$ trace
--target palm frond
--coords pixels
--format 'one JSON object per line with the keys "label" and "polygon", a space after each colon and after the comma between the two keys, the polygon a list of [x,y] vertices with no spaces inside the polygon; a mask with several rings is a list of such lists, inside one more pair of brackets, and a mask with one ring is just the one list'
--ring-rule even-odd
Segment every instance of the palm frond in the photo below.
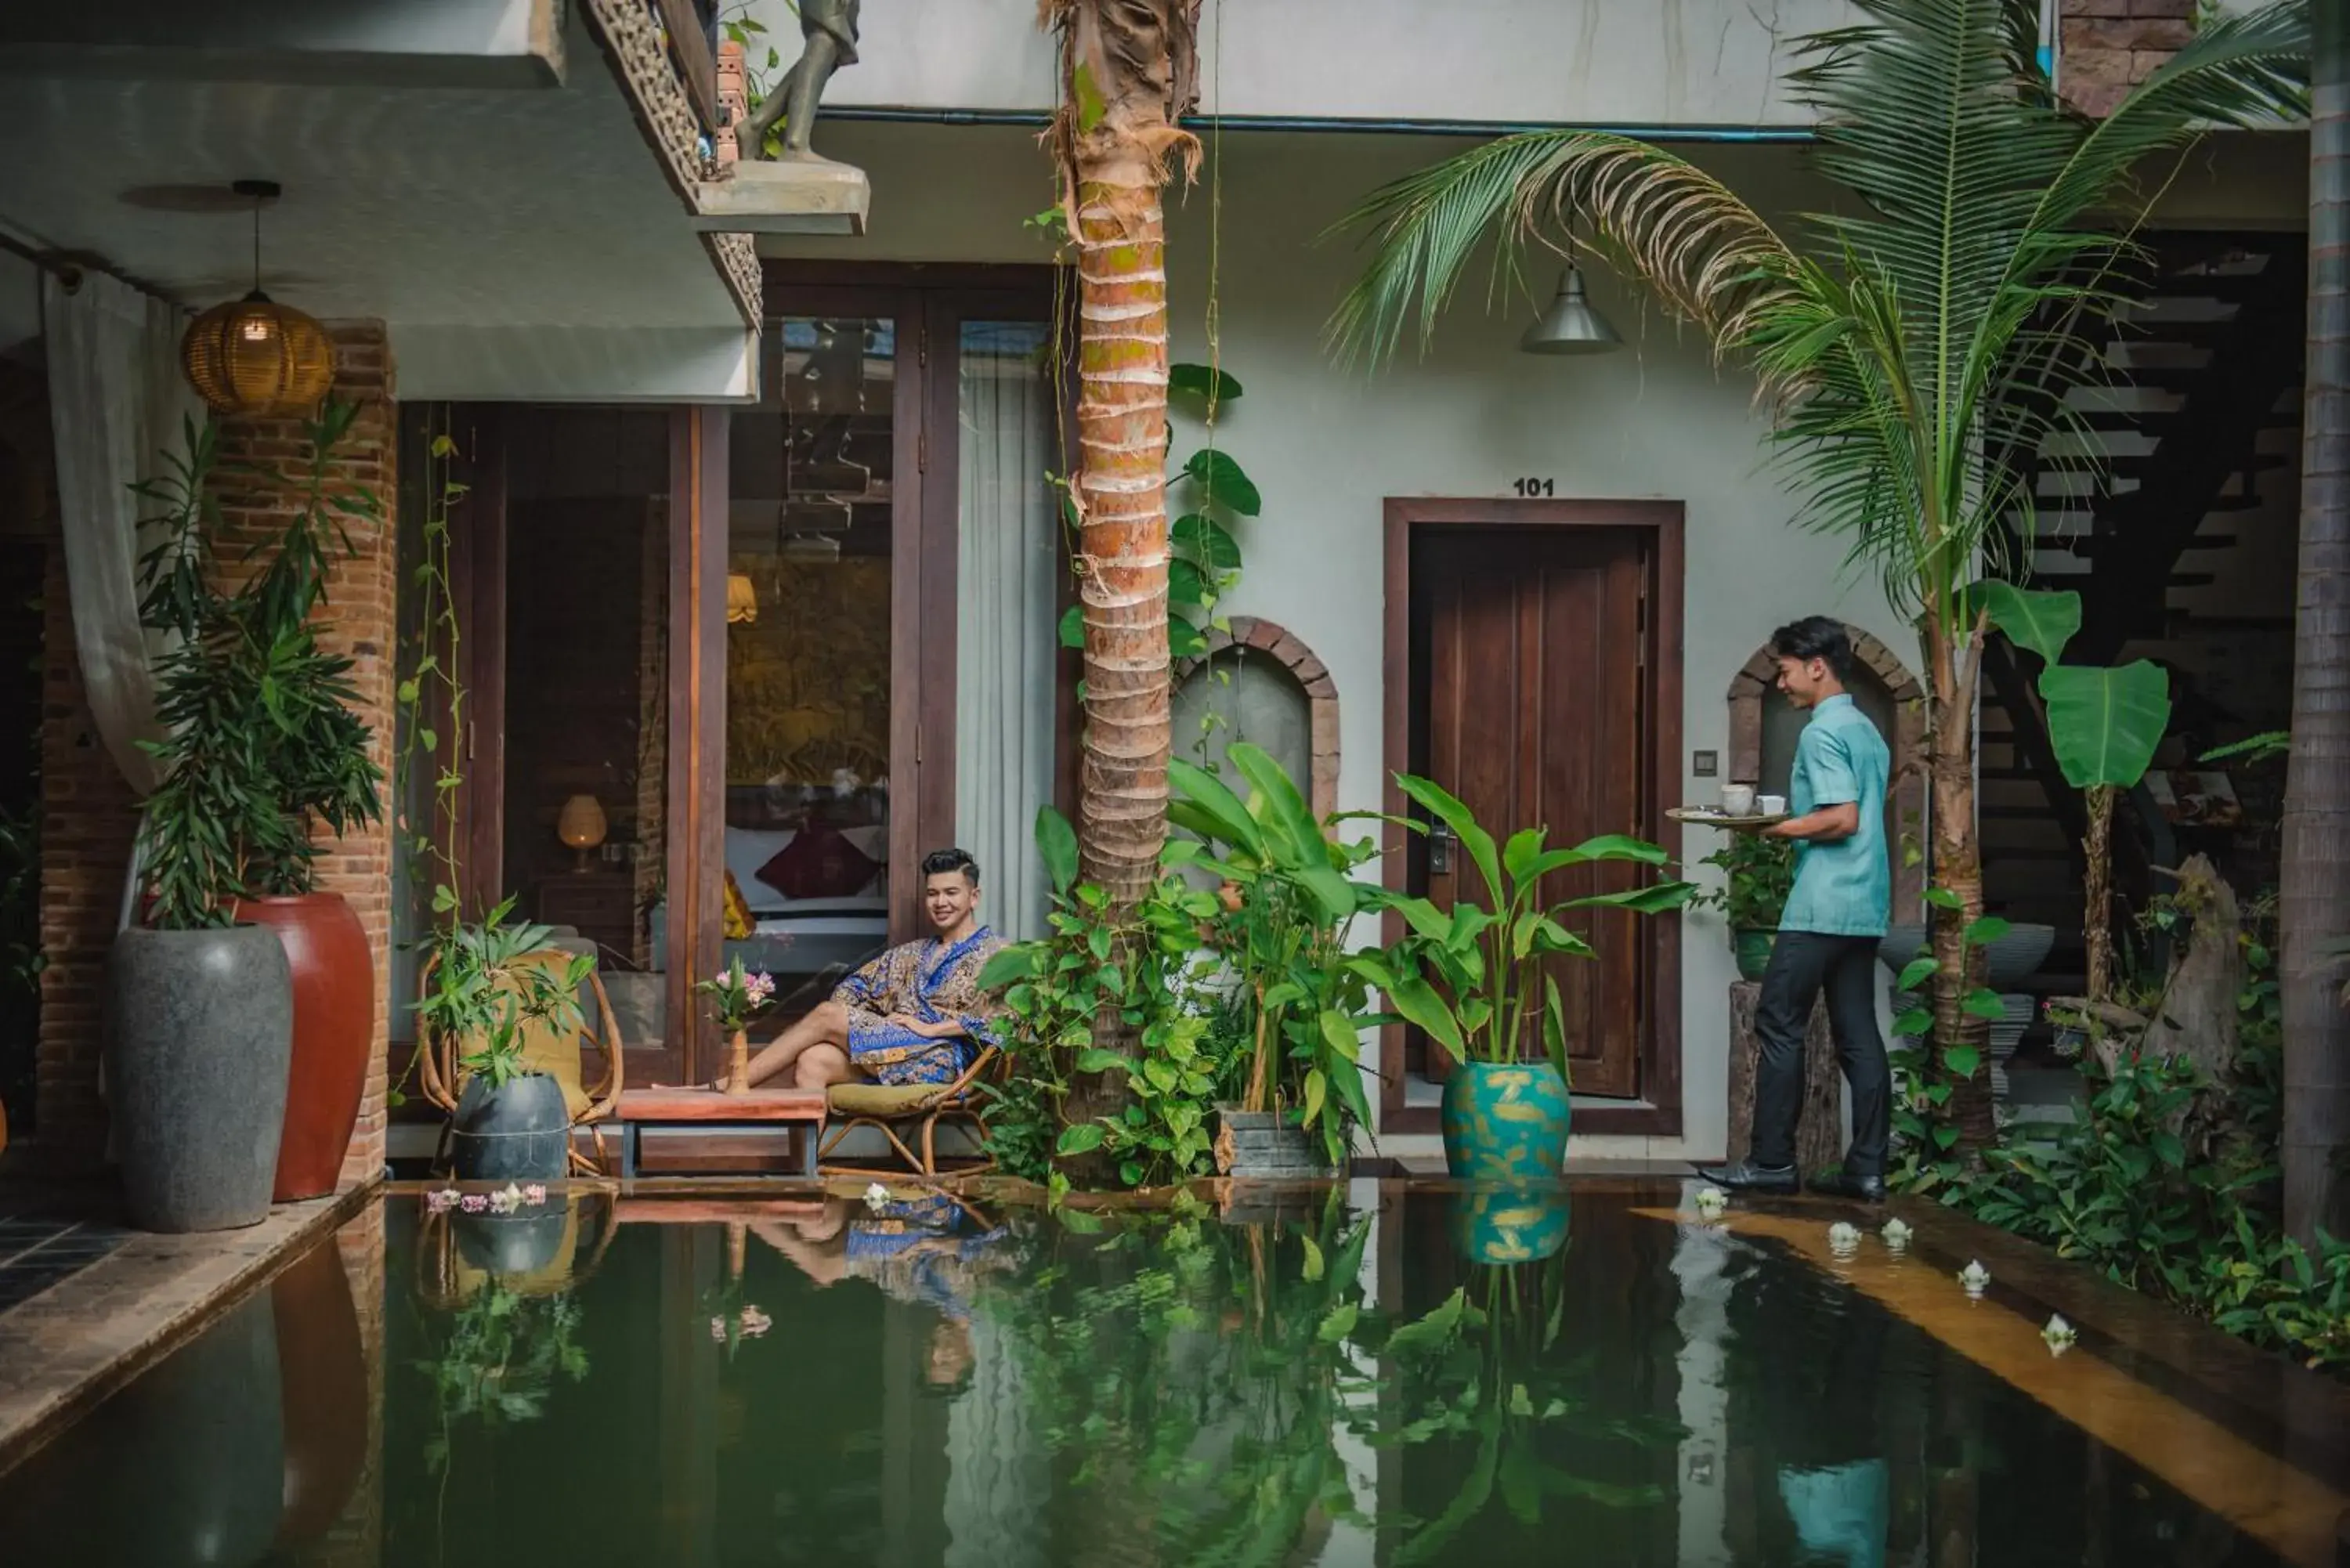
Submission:
{"label": "palm frond", "polygon": [[1334,314],[1325,336],[1343,361],[1386,362],[1413,325],[1424,348],[1481,244],[1493,242],[1496,286],[1515,282],[1530,245],[1572,246],[1574,222],[1588,223],[1596,243],[1651,288],[1671,312],[1700,325],[1725,348],[1744,342],[1757,305],[1793,287],[1797,258],[1771,226],[1719,181],[1679,157],[1629,138],[1592,130],[1524,132],[1489,142],[1381,187],[1334,228],[1365,233],[1374,251],[1369,265]]}

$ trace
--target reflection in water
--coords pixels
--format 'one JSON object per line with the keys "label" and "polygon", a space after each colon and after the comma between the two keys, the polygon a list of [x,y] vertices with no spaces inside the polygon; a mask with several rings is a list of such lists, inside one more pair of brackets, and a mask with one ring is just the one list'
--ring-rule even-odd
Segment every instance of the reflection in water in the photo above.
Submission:
{"label": "reflection in water", "polygon": [[1632,1568],[2126,1563],[2161,1568],[2275,1568],[2278,1558],[1835,1276],[1748,1237],[1647,1217],[1623,1194],[1404,1192],[1360,1183],[1349,1192],[1286,1192],[1247,1210],[1117,1216],[1003,1208],[908,1189],[874,1203],[812,1196],[711,1203],[585,1194],[506,1213],[432,1212],[406,1196],[370,1212],[0,1481],[0,1559],[9,1563],[533,1568],[611,1563],[974,1568],[1229,1564],[1277,1568],[1395,1568],[1576,1560]]}

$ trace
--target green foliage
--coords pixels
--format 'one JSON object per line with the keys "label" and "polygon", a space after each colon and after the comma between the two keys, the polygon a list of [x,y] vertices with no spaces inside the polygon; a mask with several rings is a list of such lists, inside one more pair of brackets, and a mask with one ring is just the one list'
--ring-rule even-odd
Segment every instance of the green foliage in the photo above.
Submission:
{"label": "green foliage", "polygon": [[[1966,1166],[1957,1151],[1960,1131],[1950,1115],[1958,1085],[1985,1069],[1981,1048],[1960,1042],[1938,1052],[1932,1048],[1933,1013],[1914,993],[1940,973],[1940,964],[1923,948],[1897,975],[1893,990],[1907,1002],[1891,1025],[1898,1044],[1890,1053],[1898,1090],[1892,1115],[1898,1161],[1887,1178],[1895,1188],[1921,1194],[1934,1191],[1961,1178]],[[1998,916],[1980,916],[1961,931],[1962,948],[1968,951],[1987,946],[2010,933],[2011,923]],[[2001,996],[1985,986],[1969,989],[1960,1004],[1968,1015],[1994,1021],[2004,1014]],[[1946,911],[1960,907],[1956,893],[1936,886],[1924,894],[1928,904]]]}
{"label": "green foliage", "polygon": [[1523,828],[1500,846],[1463,803],[1430,780],[1399,774],[1401,790],[1453,834],[1479,877],[1485,904],[1461,897],[1448,912],[1423,897],[1391,900],[1407,923],[1408,934],[1394,949],[1353,959],[1356,971],[1385,994],[1388,1006],[1462,1061],[1507,1064],[1526,1059],[1529,1028],[1535,1029],[1555,1068],[1569,1078],[1564,1014],[1555,983],[1535,993],[1544,959],[1552,955],[1595,956],[1587,940],[1570,928],[1575,910],[1598,908],[1651,915],[1680,908],[1698,891],[1687,881],[1667,880],[1563,900],[1544,894],[1544,881],[1557,872],[1604,863],[1659,868],[1668,860],[1662,848],[1625,836],[1601,836],[1570,849],[1549,849],[1544,827]]}
{"label": "green foliage", "polygon": [[575,1383],[585,1380],[589,1369],[586,1350],[575,1341],[584,1314],[568,1293],[525,1296],[493,1278],[457,1311],[438,1321],[445,1324],[432,1355],[415,1364],[434,1388],[435,1429],[425,1444],[426,1467],[434,1475],[444,1473],[452,1459],[455,1428],[463,1421],[492,1428],[541,1419],[557,1376]]}
{"label": "green foliage", "polygon": [[[1201,926],[1218,908],[1215,898],[1170,876],[1123,917],[1113,912],[1100,888],[1076,882],[1075,834],[1060,814],[1049,807],[1040,810],[1035,837],[1055,885],[1045,937],[999,951],[979,977],[983,989],[1002,992],[1010,1022],[1005,1045],[1013,1064],[1008,1084],[991,1089],[988,1148],[1008,1172],[1067,1189],[1055,1162],[1103,1151],[1128,1187],[1158,1186],[1207,1172],[1211,1152],[1210,1116],[1226,1064],[1213,1058],[1205,1018],[1184,1001],[1185,978],[1201,948]],[[1128,1075],[1129,1101],[1117,1116],[1062,1125],[1062,1109],[1075,1075],[1118,1071]],[[1113,1016],[1140,1039],[1140,1053],[1132,1057],[1094,1046],[1097,1026]]]}
{"label": "green foliage", "polygon": [[356,405],[331,402],[306,427],[307,452],[295,508],[279,535],[245,558],[259,565],[238,587],[221,587],[220,513],[213,488],[224,478],[213,429],[190,421],[163,476],[137,484],[157,541],[140,560],[141,625],[168,642],[158,662],[158,717],[166,737],[145,744],[165,773],[140,825],[140,856],[155,926],[173,929],[224,925],[237,898],[306,893],[313,887],[312,817],[338,835],[380,816],[382,774],[367,753],[371,732],[354,714],[353,659],[321,649],[311,617],[325,602],[326,577],[335,557],[351,553],[348,523],[379,521],[372,496],[336,481],[332,464],[357,413]]}
{"label": "green foliage", "polygon": [[2163,738],[2170,715],[2168,675],[2161,668],[2144,659],[2116,668],[2072,666],[2057,662],[2083,619],[2078,592],[2022,589],[1999,581],[1976,584],[1989,622],[2044,660],[2038,685],[2045,708],[2051,743],[2066,781],[2075,788],[2135,786],[2142,778]]}
{"label": "green foliage", "polygon": [[1721,910],[1731,930],[1775,930],[1793,886],[1796,855],[1794,842],[1753,834],[1731,834],[1722,846],[1700,862],[1716,867],[1725,875],[1724,888],[1696,893],[1690,899],[1691,906]]}
{"label": "green foliage", "polygon": [[1167,865],[1200,868],[1219,880],[1221,895],[1203,929],[1207,958],[1232,981],[1232,1002],[1222,1019],[1238,1082],[1222,1085],[1224,1096],[1248,1112],[1275,1111],[1319,1133],[1327,1164],[1343,1168],[1355,1127],[1371,1121],[1358,1060],[1360,1031],[1376,1022],[1365,973],[1347,959],[1356,919],[1380,897],[1377,889],[1352,883],[1349,874],[1377,854],[1371,840],[1341,841],[1333,824],[1317,820],[1294,782],[1262,748],[1240,742],[1227,754],[1250,793],[1244,802],[1222,779],[1179,758],[1170,763],[1170,825],[1194,836],[1170,842]]}
{"label": "green foliage", "polygon": [[511,897],[493,909],[478,925],[451,919],[432,939],[428,989],[414,1007],[420,1038],[439,1037],[456,1041],[464,1049],[458,1064],[469,1073],[485,1075],[494,1089],[524,1074],[524,1032],[528,1023],[540,1022],[556,1030],[577,1028],[581,1022],[576,992],[595,964],[592,956],[576,953],[561,962],[547,961],[542,955],[557,951],[549,928],[527,923],[507,924],[514,902]]}
{"label": "green foliage", "polygon": [[[408,857],[412,884],[431,889],[431,912],[444,921],[459,916],[463,837],[457,814],[463,783],[463,749],[452,742],[465,732],[467,695],[461,680],[463,631],[452,579],[452,511],[470,488],[453,476],[458,447],[446,427],[427,432],[421,487],[426,502],[418,532],[421,555],[404,590],[414,605],[414,629],[408,635],[395,699],[402,721],[400,744],[395,762],[395,849]],[[411,783],[419,767],[426,770],[432,785],[421,815],[413,807]]]}

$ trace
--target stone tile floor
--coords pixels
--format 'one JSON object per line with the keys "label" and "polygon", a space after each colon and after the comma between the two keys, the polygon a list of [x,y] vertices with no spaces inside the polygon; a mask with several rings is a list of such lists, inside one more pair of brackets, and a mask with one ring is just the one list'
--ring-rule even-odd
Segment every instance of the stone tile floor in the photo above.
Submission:
{"label": "stone tile floor", "polygon": [[0,1314],[5,1314],[113,1252],[133,1233],[107,1220],[56,1210],[0,1206]]}

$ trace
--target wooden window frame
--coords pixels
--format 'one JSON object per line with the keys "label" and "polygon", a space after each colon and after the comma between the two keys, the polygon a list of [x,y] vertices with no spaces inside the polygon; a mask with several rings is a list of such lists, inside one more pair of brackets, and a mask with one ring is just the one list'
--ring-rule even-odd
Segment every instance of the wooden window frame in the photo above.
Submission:
{"label": "wooden window frame", "polygon": [[[1382,809],[1391,817],[1402,817],[1409,805],[1394,776],[1410,766],[1411,666],[1411,545],[1416,533],[1471,528],[1615,528],[1652,533],[1647,745],[1652,759],[1649,812],[1652,837],[1677,864],[1680,858],[1680,828],[1664,812],[1679,803],[1683,713],[1685,508],[1677,501],[1390,497],[1384,502],[1383,747]],[[1638,1057],[1640,1101],[1576,1106],[1575,1121],[1578,1133],[1678,1137],[1683,1131],[1681,1008],[1681,919],[1677,912],[1647,918],[1649,934],[1648,1015],[1650,1023]],[[1432,1134],[1441,1129],[1439,1109],[1405,1104],[1405,1030],[1392,1023],[1380,1029],[1378,1131],[1385,1135]],[[1409,831],[1391,821],[1382,827],[1381,870],[1384,887],[1400,895],[1409,888]],[[1383,940],[1392,943],[1405,934],[1401,916],[1390,910],[1383,919]]]}

